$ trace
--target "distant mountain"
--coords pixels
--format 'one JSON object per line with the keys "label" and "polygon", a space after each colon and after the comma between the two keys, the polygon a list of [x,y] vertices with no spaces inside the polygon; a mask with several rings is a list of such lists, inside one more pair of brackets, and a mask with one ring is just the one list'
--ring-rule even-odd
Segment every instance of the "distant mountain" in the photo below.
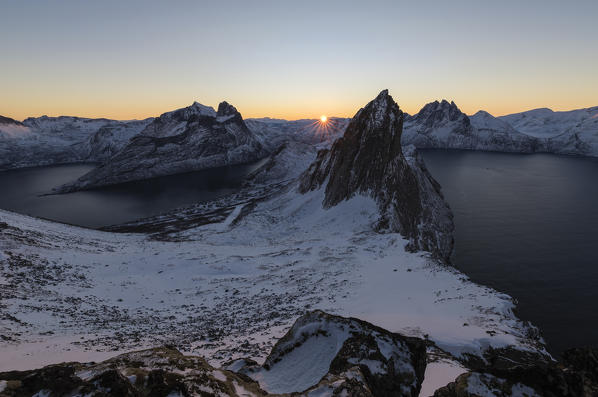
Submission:
{"label": "distant mountain", "polygon": [[[598,157],[598,107],[559,112],[544,108],[497,117],[483,111],[470,116],[463,113],[454,102],[444,100],[428,103],[415,115],[404,114],[403,144],[412,144],[419,148],[436,148],[481,150],[520,153],[531,153],[540,152]],[[116,154],[128,144],[129,140],[148,127],[143,136],[158,138],[175,136],[185,131],[189,116],[217,117],[214,109],[195,102],[192,106],[163,114],[160,122],[152,123],[154,119],[123,121],[64,116],[27,118],[22,122],[0,115],[0,170],[32,166],[89,161],[103,163]],[[244,120],[245,125],[266,152],[274,153],[282,145],[289,142],[326,147],[343,134],[350,120],[346,118],[331,118],[324,124],[315,119],[287,120],[262,118]]]}
{"label": "distant mountain", "polygon": [[319,119],[305,119],[289,121],[280,119],[263,118],[255,119],[246,119],[245,121],[248,128],[262,138],[263,142],[272,151],[285,142],[289,141],[296,141],[310,144],[331,143],[337,138],[343,134],[351,118],[342,118],[330,117],[326,123],[321,123]]}
{"label": "distant mountain", "polygon": [[566,111],[554,111],[544,108],[498,117],[508,123],[518,131],[524,134],[544,139],[546,144],[546,151],[554,153],[593,156],[598,156],[598,107]]}
{"label": "distant mountain", "polygon": [[412,144],[419,148],[435,148],[481,150],[528,153],[539,151],[542,147],[542,142],[535,138],[520,133],[514,129],[507,123],[496,118],[486,112],[481,111],[470,117],[460,111],[455,103],[443,100],[440,102],[436,101],[426,105],[416,114],[406,119],[403,137],[404,144]]}
{"label": "distant mountain", "polygon": [[35,118],[28,118],[21,123],[12,119],[0,116],[0,170],[32,166],[88,161],[95,162],[103,161],[113,153],[121,149],[130,138],[142,130],[153,119],[126,121],[118,121],[106,119],[92,119],[67,116],[53,117],[44,116]]}
{"label": "distant mountain", "polygon": [[131,139],[127,145],[102,165],[72,183],[57,190],[61,192],[85,189],[173,174],[256,161],[268,154],[261,142],[246,126],[240,113],[231,105],[226,102],[219,103],[218,111],[195,102],[191,106],[162,114],[147,125],[145,129]]}

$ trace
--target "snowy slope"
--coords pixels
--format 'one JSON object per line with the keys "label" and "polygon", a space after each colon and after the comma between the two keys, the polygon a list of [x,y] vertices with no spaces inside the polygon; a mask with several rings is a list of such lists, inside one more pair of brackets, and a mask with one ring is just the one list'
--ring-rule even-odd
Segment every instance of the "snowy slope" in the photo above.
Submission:
{"label": "snowy slope", "polygon": [[174,241],[153,241],[142,235],[127,235],[98,232],[52,223],[2,211],[0,220],[6,224],[1,235],[3,308],[4,320],[1,332],[10,340],[0,345],[1,369],[18,369],[69,359],[88,360],[107,355],[101,351],[126,350],[171,342],[187,351],[210,355],[215,361],[242,356],[261,359],[297,316],[309,308],[361,318],[390,330],[417,336],[425,335],[453,354],[478,353],[490,347],[515,346],[533,349],[527,326],[516,319],[512,312],[513,304],[509,297],[472,283],[452,268],[436,264],[425,255],[405,251],[406,241],[397,233],[379,234],[370,228],[379,213],[375,200],[359,196],[327,210],[322,208],[323,191],[302,195],[290,191],[274,199],[264,202],[232,225],[209,224],[185,232]]}

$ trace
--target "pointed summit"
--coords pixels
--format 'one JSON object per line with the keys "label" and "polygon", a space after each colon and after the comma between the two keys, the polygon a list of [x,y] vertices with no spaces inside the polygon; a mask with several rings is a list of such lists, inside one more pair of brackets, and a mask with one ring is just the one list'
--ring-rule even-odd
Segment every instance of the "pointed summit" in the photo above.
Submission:
{"label": "pointed summit", "polygon": [[303,193],[325,187],[324,207],[331,207],[358,194],[373,197],[377,201],[380,212],[380,217],[375,228],[380,231],[400,232],[404,236],[409,239],[411,248],[428,250],[438,257],[448,260],[452,249],[452,222],[450,212],[440,193],[439,185],[433,180],[414,151],[410,149],[410,160],[404,156],[400,142],[404,116],[398,105],[385,89],[373,100],[357,112],[346,129],[345,134],[335,142],[330,150],[319,151],[317,158],[301,177],[299,190]]}
{"label": "pointed summit", "polygon": [[219,104],[217,112],[217,116],[219,117],[224,116],[236,115],[238,112],[236,108],[225,101],[224,101]]}

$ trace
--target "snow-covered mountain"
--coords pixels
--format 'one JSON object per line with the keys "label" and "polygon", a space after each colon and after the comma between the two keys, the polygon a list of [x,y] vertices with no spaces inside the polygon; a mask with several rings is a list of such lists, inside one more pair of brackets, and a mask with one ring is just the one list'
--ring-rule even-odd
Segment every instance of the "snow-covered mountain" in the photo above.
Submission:
{"label": "snow-covered mountain", "polygon": [[79,190],[192,171],[251,162],[265,157],[268,153],[258,138],[246,126],[240,113],[231,105],[226,102],[219,103],[218,111],[195,102],[191,106],[166,113],[155,119],[142,131],[130,140],[126,146],[100,166],[72,183],[57,190],[61,192]]}
{"label": "snow-covered mountain", "polygon": [[92,119],[66,116],[54,117],[43,116],[36,118],[29,118],[21,122],[6,118],[0,118],[0,170],[32,166],[88,161],[93,162],[101,162],[124,146],[130,138],[141,131],[153,119],[125,121],[118,121],[106,119]]}
{"label": "snow-covered mountain", "polygon": [[375,198],[381,212],[375,228],[379,230],[387,230],[400,233],[408,239],[413,249],[429,251],[446,260],[451,256],[453,240],[452,236],[453,226],[451,213],[440,192],[440,187],[429,174],[422,162],[418,162],[414,153],[410,151],[412,161],[408,161],[404,155],[401,145],[401,137],[403,126],[403,113],[385,89],[353,117],[342,137],[335,141],[331,149],[320,150],[317,158],[301,178],[300,191],[305,192],[325,188],[324,206],[329,208],[358,194],[362,194]]}
{"label": "snow-covered mountain", "polygon": [[593,156],[598,156],[598,106],[590,108],[557,112],[544,108],[503,116],[498,118],[508,123],[521,133],[543,139],[546,146],[546,151],[554,153]]}
{"label": "snow-covered mountain", "polygon": [[[412,144],[419,148],[439,148],[481,150],[522,153],[540,152],[598,157],[598,107],[561,112],[555,112],[549,109],[538,109],[504,116],[496,117],[482,110],[470,117],[461,112],[455,103],[444,100],[429,103],[413,116],[405,114],[403,138],[404,145]],[[215,109],[196,103],[191,106],[161,115],[161,122],[148,126],[154,119],[123,121],[104,119],[92,119],[66,116],[29,118],[21,122],[0,115],[0,170],[30,166],[86,161],[105,162],[126,146],[130,139],[148,127],[144,132],[147,137],[164,138],[181,134],[187,127],[187,119],[193,114],[204,117],[216,117]],[[310,119],[290,121],[266,118],[244,120],[245,125],[254,135],[266,152],[274,152],[286,142],[300,142],[321,147],[328,146],[345,131],[350,119],[331,117],[326,124]]]}
{"label": "snow-covered mountain", "polygon": [[435,101],[424,106],[417,114],[405,119],[404,144],[414,144],[417,148],[485,150],[507,152],[530,153],[543,150],[542,142],[538,139],[519,133],[507,123],[500,120],[485,112],[481,111],[470,117],[460,111],[455,103],[442,100],[441,102]]}

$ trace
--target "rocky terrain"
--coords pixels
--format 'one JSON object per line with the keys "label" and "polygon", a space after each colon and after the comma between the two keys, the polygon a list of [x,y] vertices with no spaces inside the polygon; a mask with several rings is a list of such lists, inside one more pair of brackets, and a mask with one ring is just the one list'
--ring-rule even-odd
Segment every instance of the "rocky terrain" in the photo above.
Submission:
{"label": "rocky terrain", "polygon": [[520,363],[507,362],[495,363],[469,371],[461,375],[454,381],[436,391],[433,397],[462,397],[499,396],[514,397],[519,396],[536,397],[588,397],[598,395],[598,351],[587,348],[576,348],[565,352],[562,362],[537,360]]}
{"label": "rocky terrain", "polygon": [[[99,363],[71,362],[51,365],[38,369],[23,371],[0,372],[0,397],[25,396],[232,396],[335,396],[420,396],[428,364],[433,365],[440,355],[449,356],[428,340],[393,333],[358,319],[335,316],[319,311],[312,311],[298,318],[286,334],[281,337],[261,365],[249,358],[238,358],[217,369],[201,357],[184,355],[173,347],[161,347],[125,353]],[[574,349],[567,352],[561,364],[541,356],[528,355],[524,360],[516,360],[505,351],[494,355],[494,361],[477,367],[466,361],[461,363],[468,370],[446,385],[435,390],[434,397],[483,397],[487,396],[516,397],[592,397],[598,392],[598,352],[588,349]]]}
{"label": "rocky terrain", "polygon": [[335,316],[315,311],[300,317],[286,335],[278,341],[263,364],[259,365],[251,359],[238,359],[221,368],[215,368],[201,357],[183,355],[173,348],[163,347],[123,354],[100,363],[67,363],[48,366],[37,370],[25,371],[0,372],[0,396],[29,396],[36,395],[59,396],[103,396],[206,396],[210,395],[229,396],[268,396],[272,395],[321,396],[345,395],[350,396],[418,396],[426,367],[426,341],[389,332],[362,321]]}

